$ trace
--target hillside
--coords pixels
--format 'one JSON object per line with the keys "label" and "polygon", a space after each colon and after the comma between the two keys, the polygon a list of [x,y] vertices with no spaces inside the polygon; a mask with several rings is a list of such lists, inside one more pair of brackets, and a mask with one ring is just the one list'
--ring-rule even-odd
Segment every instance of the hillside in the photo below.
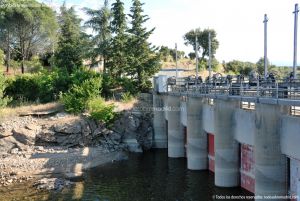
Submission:
{"label": "hillside", "polygon": [[[196,73],[196,64],[195,60],[187,59],[188,58],[184,58],[179,60],[178,61],[178,69],[182,69],[187,70],[181,75],[186,76],[195,75]],[[163,61],[162,64],[162,69],[176,69],[176,62],[175,62],[171,60],[167,61]],[[201,69],[200,71],[199,69],[199,76],[201,76],[203,78],[208,76],[210,71]],[[223,74],[224,72],[223,66],[220,63],[218,69],[220,70],[217,72],[212,71],[212,74],[217,73],[219,73]]]}

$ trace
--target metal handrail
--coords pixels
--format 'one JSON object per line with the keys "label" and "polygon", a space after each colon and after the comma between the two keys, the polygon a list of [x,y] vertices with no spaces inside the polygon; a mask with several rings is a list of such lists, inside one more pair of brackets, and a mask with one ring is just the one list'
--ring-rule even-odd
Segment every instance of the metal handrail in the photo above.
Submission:
{"label": "metal handrail", "polygon": [[254,97],[265,97],[279,99],[285,99],[300,100],[300,80],[278,80],[274,81],[270,80],[257,80],[256,83],[251,82],[248,80],[237,82],[224,82],[224,78],[221,83],[216,80],[215,82],[207,83],[196,83],[186,82],[185,78],[178,78],[175,85],[169,85],[168,89],[170,93],[171,92],[180,92],[178,93],[187,92],[194,92],[200,94],[226,95],[231,96]]}

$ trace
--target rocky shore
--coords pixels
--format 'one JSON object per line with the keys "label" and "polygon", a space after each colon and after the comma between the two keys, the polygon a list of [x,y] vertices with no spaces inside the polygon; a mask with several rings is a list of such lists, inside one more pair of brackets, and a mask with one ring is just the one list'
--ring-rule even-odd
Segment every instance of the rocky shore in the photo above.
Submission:
{"label": "rocky shore", "polygon": [[87,115],[75,116],[61,112],[54,115],[42,116],[25,115],[7,118],[0,123],[0,187],[28,181],[34,179],[36,188],[50,190],[59,190],[66,186],[70,186],[73,184],[68,180],[77,177],[81,177],[85,170],[107,163],[127,159],[127,151],[134,152],[141,152],[151,148],[152,144],[151,140],[152,136],[151,113],[142,113],[134,109],[120,112],[120,117],[109,129],[104,125],[94,120],[90,119]]}

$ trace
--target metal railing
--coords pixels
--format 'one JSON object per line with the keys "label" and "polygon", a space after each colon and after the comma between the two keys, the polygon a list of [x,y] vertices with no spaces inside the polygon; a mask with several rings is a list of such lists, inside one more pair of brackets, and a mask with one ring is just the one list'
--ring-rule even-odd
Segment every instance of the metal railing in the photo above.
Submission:
{"label": "metal railing", "polygon": [[171,84],[168,84],[168,92],[192,92],[200,94],[228,95],[229,96],[255,97],[261,97],[281,99],[285,99],[300,100],[300,80],[278,80],[274,81],[270,80],[257,80],[256,82],[245,80],[238,82],[231,82],[223,79],[219,81],[217,80],[213,82],[207,83],[193,83],[189,81],[187,82],[185,78],[177,78],[176,81]]}

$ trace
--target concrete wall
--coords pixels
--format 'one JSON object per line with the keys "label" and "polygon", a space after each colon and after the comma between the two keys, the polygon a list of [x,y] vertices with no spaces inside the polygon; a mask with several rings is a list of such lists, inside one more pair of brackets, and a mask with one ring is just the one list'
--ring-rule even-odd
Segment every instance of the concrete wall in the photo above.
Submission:
{"label": "concrete wall", "polygon": [[219,100],[214,100],[215,109],[215,113],[214,117],[215,121],[215,185],[221,187],[232,187],[239,186],[240,182],[239,163],[239,149],[238,142],[234,138],[234,113],[235,109],[239,107],[239,102],[230,100]]}
{"label": "concrete wall", "polygon": [[[192,164],[196,164],[194,160],[195,156],[199,157],[205,148],[207,153],[207,143],[200,142],[201,131],[212,134],[211,140],[214,144],[215,152],[210,157],[215,160],[215,183],[217,186],[228,187],[240,185],[240,172],[244,174],[242,180],[244,187],[258,195],[286,195],[287,191],[286,186],[286,155],[292,159],[300,159],[300,151],[299,147],[300,139],[300,117],[288,116],[288,107],[274,104],[270,104],[256,103],[256,110],[248,110],[240,109],[238,101],[234,100],[214,99],[214,105],[209,105],[204,98],[193,97],[189,108],[189,102],[182,101],[179,96],[168,96],[163,97],[163,98],[167,111],[162,114],[162,121],[168,118],[168,149],[169,157],[184,157],[185,152],[184,145],[184,140],[183,124],[187,127],[187,145],[188,169],[200,169]],[[243,156],[240,165],[238,160],[239,155],[238,142],[244,146]],[[177,111],[168,110],[173,107],[182,109]]]}
{"label": "concrete wall", "polygon": [[241,109],[237,109],[235,110],[234,119],[234,124],[232,125],[234,128],[235,139],[239,142],[245,144],[252,145],[253,147],[254,143],[255,125],[255,115],[254,111],[245,110]]}
{"label": "concrete wall", "polygon": [[153,147],[156,148],[167,148],[167,136],[165,116],[164,107],[164,97],[161,95],[157,94],[153,94],[153,108],[154,106],[153,113],[153,117],[154,115],[153,122],[154,133],[153,140]]}
{"label": "concrete wall", "polygon": [[281,138],[281,152],[293,158],[295,158],[300,159],[300,147],[299,149],[300,141],[300,119],[299,117],[287,116],[283,116],[281,120],[281,128],[280,132]]}
{"label": "concrete wall", "polygon": [[284,106],[268,104],[256,104],[255,117],[255,146],[254,150],[255,160],[255,194],[263,196],[272,195],[278,195],[278,196],[287,194],[286,183],[286,168],[287,166],[286,161],[286,157],[281,153],[280,144],[280,118],[282,114],[288,114],[288,108]]}
{"label": "concrete wall", "polygon": [[187,126],[187,102],[183,100],[183,102],[182,100],[180,104],[181,110],[180,117],[181,123],[182,125]]}
{"label": "concrete wall", "polygon": [[206,104],[204,104],[203,107],[203,114],[202,112],[203,118],[202,116],[203,122],[203,126],[204,130],[208,133],[214,134],[215,132],[215,128],[214,111],[214,106]]}
{"label": "concrete wall", "polygon": [[202,98],[200,98],[188,97],[187,104],[187,109],[188,113],[187,120],[188,118],[187,127],[187,156],[188,160],[187,161],[188,169],[195,170],[206,170],[208,166],[208,162],[207,139],[207,135],[204,130],[203,127],[203,118],[202,113],[203,103],[206,101]]}
{"label": "concrete wall", "polygon": [[168,101],[167,111],[168,119],[168,156],[173,158],[184,157],[185,157],[185,149],[184,130],[181,123],[180,118],[181,109],[180,106],[180,97],[176,96],[171,96],[169,95],[167,99]]}

